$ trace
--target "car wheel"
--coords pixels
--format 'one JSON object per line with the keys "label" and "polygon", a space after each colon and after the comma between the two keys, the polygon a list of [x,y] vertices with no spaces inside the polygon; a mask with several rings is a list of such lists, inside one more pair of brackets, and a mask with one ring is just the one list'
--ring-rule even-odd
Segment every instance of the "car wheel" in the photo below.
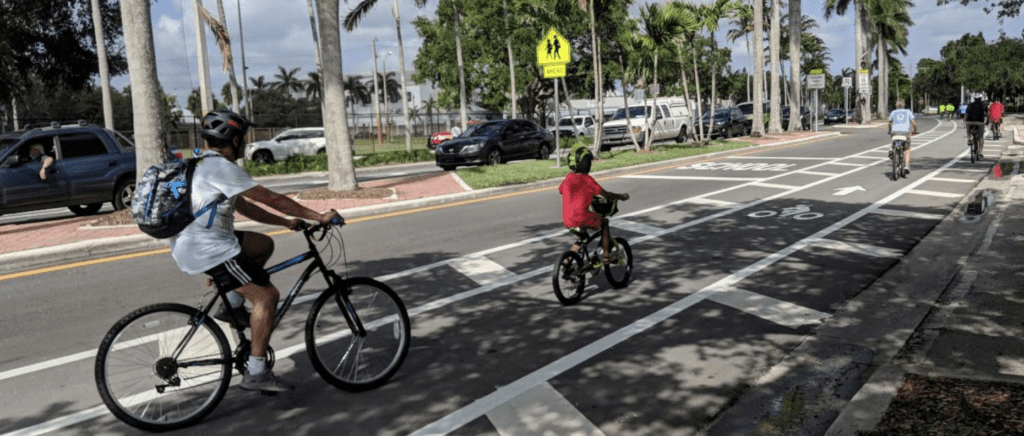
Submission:
{"label": "car wheel", "polygon": [[130,207],[135,191],[135,179],[126,179],[118,185],[114,192],[114,196],[112,200],[112,204],[115,210],[121,210]]}
{"label": "car wheel", "polygon": [[676,137],[676,141],[679,143],[685,143],[686,141],[686,126],[684,125],[685,126],[681,126],[678,136]]}
{"label": "car wheel", "polygon": [[326,149],[324,148],[320,148],[322,149],[317,150],[316,154],[319,155],[326,154]]}
{"label": "car wheel", "polygon": [[98,212],[101,207],[102,207],[102,203],[91,203],[93,204],[69,206],[68,208],[76,215],[79,216],[86,216],[93,215]]}
{"label": "car wheel", "polygon": [[266,150],[259,150],[254,153],[253,158],[255,162],[267,164],[274,163],[274,159],[272,154]]}
{"label": "car wheel", "polygon": [[502,163],[502,159],[500,149],[494,148],[488,152],[487,157],[487,165],[498,165]]}
{"label": "car wheel", "polygon": [[444,165],[440,167],[443,169],[441,170],[447,171],[451,171],[455,170],[456,166]]}
{"label": "car wheel", "polygon": [[539,149],[537,157],[538,160],[545,160],[549,158],[551,151],[550,153],[550,148],[548,144],[544,143],[539,147]]}

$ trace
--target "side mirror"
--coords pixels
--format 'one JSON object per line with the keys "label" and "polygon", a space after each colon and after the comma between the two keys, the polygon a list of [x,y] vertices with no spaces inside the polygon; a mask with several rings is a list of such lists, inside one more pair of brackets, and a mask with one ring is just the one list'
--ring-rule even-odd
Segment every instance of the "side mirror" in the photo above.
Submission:
{"label": "side mirror", "polygon": [[12,155],[7,157],[0,166],[0,167],[4,168],[17,166],[19,164],[19,160],[17,156],[13,154]]}

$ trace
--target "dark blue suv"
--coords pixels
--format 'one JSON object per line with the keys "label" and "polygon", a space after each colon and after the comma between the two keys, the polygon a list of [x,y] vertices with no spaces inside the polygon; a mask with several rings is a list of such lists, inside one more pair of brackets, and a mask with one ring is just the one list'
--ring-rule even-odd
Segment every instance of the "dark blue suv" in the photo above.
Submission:
{"label": "dark blue suv", "polygon": [[[0,135],[0,214],[60,207],[67,207],[77,215],[94,215],[105,202],[112,202],[115,211],[129,207],[135,189],[136,167],[136,152],[132,142],[119,133],[79,121],[76,125],[60,125],[56,123],[48,127],[22,130]],[[45,155],[55,159],[46,173],[45,181],[40,178],[41,159],[33,159],[29,150],[37,145],[42,146]]]}

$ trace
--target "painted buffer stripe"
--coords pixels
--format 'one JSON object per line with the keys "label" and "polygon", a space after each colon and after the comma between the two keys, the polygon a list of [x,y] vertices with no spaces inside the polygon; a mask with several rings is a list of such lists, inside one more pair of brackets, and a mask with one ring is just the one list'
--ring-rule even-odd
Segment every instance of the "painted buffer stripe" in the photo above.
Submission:
{"label": "painted buffer stripe", "polygon": [[750,186],[772,188],[790,190],[801,188],[799,186],[787,185],[783,184],[763,183],[755,183]]}
{"label": "painted buffer stripe", "polygon": [[815,246],[844,251],[876,257],[893,258],[897,258],[902,257],[903,253],[898,250],[882,247],[866,244],[856,243],[827,239],[818,239],[811,242]]}
{"label": "painted buffer stripe", "polygon": [[505,403],[495,408],[486,414],[501,436],[537,435],[606,436],[603,432],[591,422],[563,396],[547,382],[543,382]]}
{"label": "painted buffer stripe", "polygon": [[480,285],[486,285],[504,279],[515,276],[516,275],[499,264],[485,257],[469,257],[461,258],[456,262],[451,262],[450,265],[455,269],[475,282]]}
{"label": "painted buffer stripe", "polygon": [[708,300],[734,308],[780,325],[795,328],[805,325],[819,323],[823,320],[831,317],[832,315],[756,293],[737,288],[729,288],[709,296]]}
{"label": "painted buffer stripe", "polygon": [[922,195],[935,197],[950,198],[959,198],[963,196],[962,194],[950,193],[934,191],[924,190],[911,190],[906,193],[913,194]]}
{"label": "painted buffer stripe", "polygon": [[659,235],[664,233],[664,229],[659,228],[652,226],[631,221],[618,219],[611,222],[611,225],[616,228],[644,235]]}
{"label": "painted buffer stripe", "polygon": [[901,210],[895,209],[879,208],[874,211],[874,213],[879,214],[900,217],[934,220],[940,220],[944,218],[944,216],[939,214],[934,214]]}

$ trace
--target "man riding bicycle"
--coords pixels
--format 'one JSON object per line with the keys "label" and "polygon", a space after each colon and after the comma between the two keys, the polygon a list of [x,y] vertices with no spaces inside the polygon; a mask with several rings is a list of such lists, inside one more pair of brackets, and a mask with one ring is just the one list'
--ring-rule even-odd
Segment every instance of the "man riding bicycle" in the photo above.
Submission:
{"label": "man riding bicycle", "polygon": [[[558,191],[562,195],[563,217],[563,223],[568,229],[576,228],[589,229],[602,232],[603,263],[607,264],[611,262],[609,247],[610,233],[608,218],[588,209],[593,198],[598,195],[615,200],[629,200],[629,194],[618,194],[606,191],[589,174],[592,164],[593,156],[591,151],[585,146],[578,146],[571,150],[568,164],[571,171],[559,186]],[[575,252],[582,248],[575,244],[570,249]]]}
{"label": "man riding bicycle", "polygon": [[971,138],[973,128],[978,130],[975,136],[977,141],[978,159],[984,159],[983,153],[984,141],[984,133],[987,122],[988,111],[986,105],[982,101],[980,97],[975,97],[974,101],[967,106],[964,120],[967,130],[968,138]]}
{"label": "man riding bicycle", "polygon": [[[257,183],[235,163],[242,155],[245,135],[250,124],[245,118],[231,111],[215,109],[202,118],[201,133],[209,149],[200,155],[192,180],[192,203],[193,213],[219,198],[227,198],[211,212],[216,216],[210,221],[199,218],[171,239],[172,255],[181,270],[192,275],[206,273],[220,290],[230,290],[228,297],[236,317],[252,327],[252,339],[248,367],[240,387],[247,390],[272,391],[285,391],[295,388],[274,375],[266,366],[266,351],[280,293],[270,281],[264,266],[273,253],[274,244],[271,238],[261,233],[234,231],[234,212],[261,223],[296,229],[302,222],[298,219],[290,219],[269,212],[255,203],[261,203],[286,215],[313,220],[326,224],[340,217],[335,211],[318,213],[285,196],[268,190]],[[222,308],[214,317],[224,320],[229,319],[228,308]],[[254,303],[251,315],[243,307],[244,298]]]}
{"label": "man riding bicycle", "polygon": [[1000,101],[996,100],[989,106],[989,118],[993,131],[993,140],[998,140],[1001,136],[1001,130],[1002,118],[1004,110],[1004,107]]}
{"label": "man riding bicycle", "polygon": [[890,136],[896,134],[908,136],[904,148],[904,160],[905,162],[904,175],[910,174],[911,142],[911,136],[918,134],[918,129],[913,112],[904,108],[905,104],[903,100],[897,100],[896,105],[897,109],[891,112],[889,119],[888,128]]}

